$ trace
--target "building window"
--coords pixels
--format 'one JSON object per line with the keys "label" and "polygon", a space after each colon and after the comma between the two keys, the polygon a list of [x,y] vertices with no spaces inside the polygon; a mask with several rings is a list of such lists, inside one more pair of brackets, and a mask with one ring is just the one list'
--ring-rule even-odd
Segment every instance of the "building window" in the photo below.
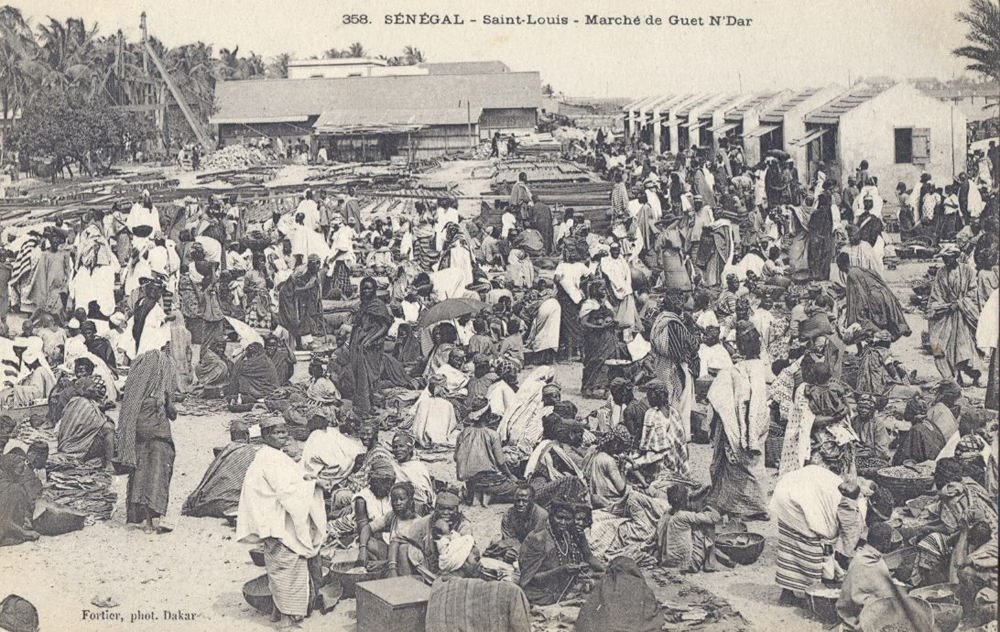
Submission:
{"label": "building window", "polygon": [[909,164],[913,163],[913,128],[895,128],[895,164]]}
{"label": "building window", "polygon": [[895,164],[904,164],[927,165],[930,159],[930,128],[895,128]]}

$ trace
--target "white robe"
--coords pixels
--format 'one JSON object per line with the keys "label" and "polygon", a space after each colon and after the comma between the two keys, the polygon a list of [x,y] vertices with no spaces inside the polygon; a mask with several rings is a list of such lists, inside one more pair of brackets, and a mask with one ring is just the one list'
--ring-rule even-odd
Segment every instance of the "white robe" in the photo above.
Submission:
{"label": "white robe", "polygon": [[346,479],[352,471],[356,457],[366,451],[363,445],[356,439],[346,436],[337,429],[333,427],[312,432],[307,439],[304,445],[300,462],[306,472],[311,473],[319,479],[332,485],[336,485]]}
{"label": "white robe", "polygon": [[533,323],[528,349],[534,352],[558,349],[561,319],[561,307],[556,297],[550,297],[542,302]]}
{"label": "white robe", "polygon": [[327,519],[322,490],[312,481],[304,480],[305,470],[290,457],[275,448],[265,445],[257,453],[244,478],[238,511],[236,539],[241,542],[257,543],[266,538],[274,538],[299,555],[310,558],[318,554],[327,532]]}
{"label": "white robe", "polygon": [[431,396],[425,389],[411,410],[414,417],[412,429],[414,437],[418,445],[425,447],[433,445],[453,445],[457,434],[457,420],[452,403],[447,399]]}

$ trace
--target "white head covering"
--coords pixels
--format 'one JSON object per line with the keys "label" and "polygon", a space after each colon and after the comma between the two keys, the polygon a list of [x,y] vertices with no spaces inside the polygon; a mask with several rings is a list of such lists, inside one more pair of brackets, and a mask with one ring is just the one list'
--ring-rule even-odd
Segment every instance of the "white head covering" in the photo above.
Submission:
{"label": "white head covering", "polygon": [[457,571],[462,568],[476,543],[472,535],[463,535],[455,532],[442,537],[439,543],[439,568],[442,573],[452,573]]}

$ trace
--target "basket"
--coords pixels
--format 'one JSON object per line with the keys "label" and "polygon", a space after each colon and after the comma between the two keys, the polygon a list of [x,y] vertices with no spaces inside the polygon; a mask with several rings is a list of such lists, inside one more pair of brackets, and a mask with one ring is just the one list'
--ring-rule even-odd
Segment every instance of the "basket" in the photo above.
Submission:
{"label": "basket", "polygon": [[343,598],[351,598],[355,597],[355,588],[356,584],[374,580],[381,579],[385,573],[385,566],[374,571],[354,572],[348,572],[359,568],[355,562],[351,561],[333,563],[330,568],[330,574],[337,583],[338,581],[343,588]]}
{"label": "basket", "polygon": [[747,532],[721,534],[716,538],[715,547],[735,562],[742,565],[751,565],[757,561],[764,549],[765,539],[762,534]]}
{"label": "basket", "polygon": [[841,593],[840,588],[832,588],[824,586],[817,586],[811,588],[806,591],[811,611],[824,622],[829,623],[839,622],[840,619],[836,609],[836,605]]}
{"label": "basket", "polygon": [[890,460],[881,457],[873,456],[859,457],[856,458],[857,475],[870,480],[875,480],[878,471],[890,465]]}
{"label": "basket", "polygon": [[781,460],[784,436],[779,436],[773,437],[769,436],[765,441],[765,452],[764,456],[765,462],[765,467],[775,469],[779,467]]}
{"label": "basket", "polygon": [[253,401],[248,403],[232,403],[227,406],[227,408],[230,412],[237,413],[243,413],[250,412],[253,408],[255,404]]}
{"label": "basket", "polygon": [[900,477],[888,471],[894,468],[883,468],[877,471],[876,482],[890,491],[894,499],[896,506],[900,506],[909,500],[932,492],[934,487],[933,474],[922,475],[914,469],[914,477]]}
{"label": "basket", "polygon": [[908,593],[910,597],[922,599],[933,605],[956,605],[960,603],[956,593],[957,585],[946,583],[942,583],[914,589]]}
{"label": "basket", "polygon": [[10,417],[16,424],[28,420],[34,417],[41,416],[43,419],[47,417],[49,407],[48,402],[25,407],[0,410],[0,414]]}
{"label": "basket", "polygon": [[931,606],[934,622],[939,632],[954,632],[958,627],[961,622],[963,615],[963,609],[961,605],[954,604],[932,603]]}
{"label": "basket", "polygon": [[77,512],[67,508],[59,508],[49,505],[39,516],[32,521],[32,528],[42,536],[56,536],[84,529],[87,514]]}
{"label": "basket", "polygon": [[250,549],[249,554],[251,559],[256,566],[261,567],[265,567],[264,555],[264,551],[262,547],[257,547]]}
{"label": "basket", "polygon": [[257,610],[265,614],[270,615],[274,608],[274,604],[271,592],[270,592],[267,573],[246,583],[243,588],[243,595],[248,604]]}
{"label": "basket", "polygon": [[917,620],[911,623],[894,597],[887,597],[872,601],[865,605],[860,614],[860,627],[863,632],[922,632],[932,630],[934,623],[934,615],[930,604],[921,599],[910,597],[903,597],[915,612]]}

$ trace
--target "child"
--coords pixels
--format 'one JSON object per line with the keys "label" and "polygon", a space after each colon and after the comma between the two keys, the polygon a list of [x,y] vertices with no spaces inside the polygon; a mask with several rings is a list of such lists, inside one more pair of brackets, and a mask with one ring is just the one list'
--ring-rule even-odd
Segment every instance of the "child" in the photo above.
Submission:
{"label": "child", "polygon": [[501,358],[505,358],[513,362],[518,369],[523,368],[524,364],[524,343],[521,334],[521,324],[520,320],[516,318],[512,318],[508,323],[508,335],[500,343],[499,353]]}
{"label": "child", "polygon": [[[714,550],[715,528],[722,520],[721,514],[714,507],[709,507],[699,512],[692,511],[688,487],[684,485],[676,485],[667,489],[667,498],[671,508],[668,513],[661,518],[657,528],[658,554],[659,561],[663,566],[680,569],[684,573],[711,572],[716,571],[715,562],[718,555],[718,561],[728,565],[728,559],[722,554]],[[706,492],[709,488],[701,491]]]}
{"label": "child", "polygon": [[486,320],[480,317],[476,317],[472,322],[473,330],[474,334],[469,341],[468,348],[468,353],[473,356],[477,354],[494,355],[496,352],[496,346],[494,341],[488,334],[488,332]]}
{"label": "child", "polygon": [[837,511],[837,517],[839,525],[838,536],[834,549],[836,559],[841,568],[846,570],[849,566],[860,538],[864,524],[862,519],[858,500],[860,493],[860,487],[857,482],[845,481],[838,488],[842,496]]}

